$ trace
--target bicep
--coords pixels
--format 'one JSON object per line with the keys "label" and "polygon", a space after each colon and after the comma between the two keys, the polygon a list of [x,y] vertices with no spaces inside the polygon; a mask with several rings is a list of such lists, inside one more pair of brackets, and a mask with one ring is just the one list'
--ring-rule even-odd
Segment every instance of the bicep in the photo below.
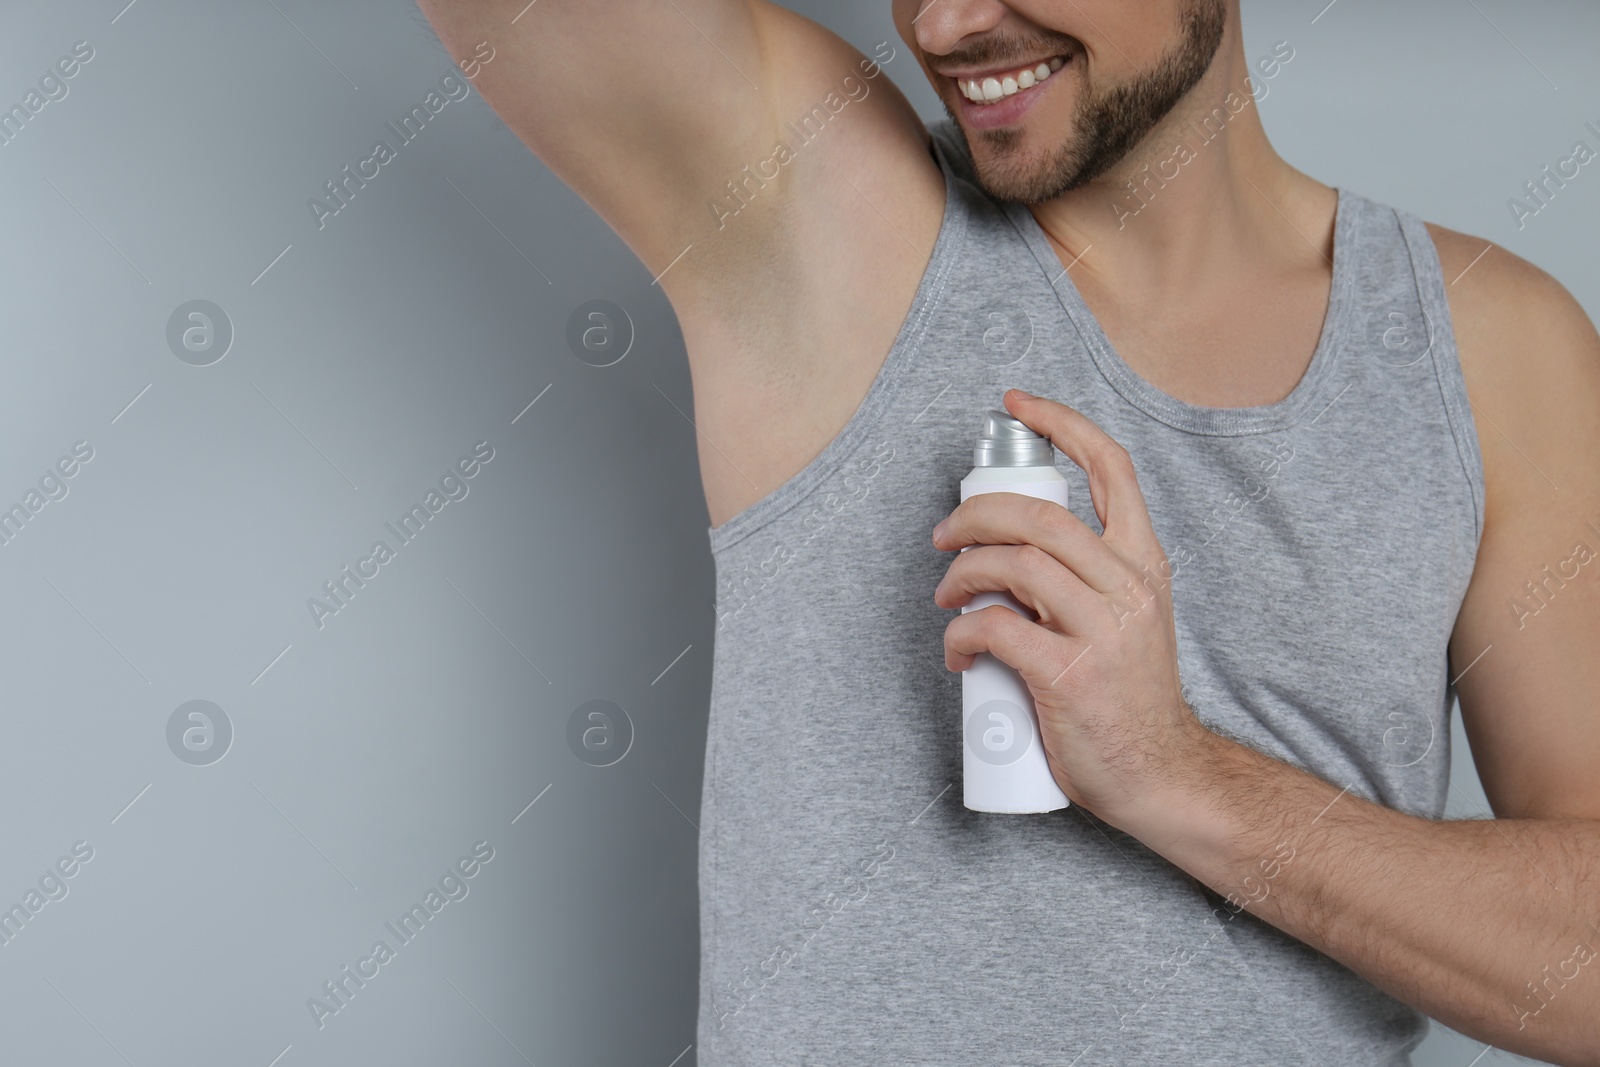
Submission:
{"label": "bicep", "polygon": [[1600,338],[1571,295],[1541,272],[1496,249],[1507,264],[1478,278],[1480,296],[1451,293],[1452,309],[1484,464],[1486,491],[1484,531],[1472,580],[1450,645],[1465,729],[1484,789],[1497,815],[1513,817],[1600,817],[1600,614]]}

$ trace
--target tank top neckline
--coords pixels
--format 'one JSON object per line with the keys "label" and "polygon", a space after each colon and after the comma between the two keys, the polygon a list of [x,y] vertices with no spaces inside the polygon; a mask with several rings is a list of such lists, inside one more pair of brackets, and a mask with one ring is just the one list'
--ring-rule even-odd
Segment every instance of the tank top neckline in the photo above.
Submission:
{"label": "tank top neckline", "polygon": [[1306,421],[1315,421],[1335,397],[1327,396],[1352,309],[1353,272],[1358,214],[1355,195],[1343,187],[1334,187],[1337,194],[1330,293],[1319,338],[1310,361],[1300,379],[1286,396],[1269,404],[1240,407],[1211,407],[1188,403],[1163,391],[1138,374],[1118,353],[1082,297],[1036,218],[1023,202],[996,201],[1026,243],[1101,374],[1124,399],[1155,420],[1185,433],[1213,436],[1237,436],[1285,430]]}

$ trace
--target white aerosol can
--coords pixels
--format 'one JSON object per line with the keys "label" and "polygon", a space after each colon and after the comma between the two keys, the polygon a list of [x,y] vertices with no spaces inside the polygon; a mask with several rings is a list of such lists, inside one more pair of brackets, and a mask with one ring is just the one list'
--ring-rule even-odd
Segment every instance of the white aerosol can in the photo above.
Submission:
{"label": "white aerosol can", "polygon": [[[970,810],[1000,813],[1040,813],[1066,808],[1070,802],[1049,771],[1033,701],[1019,673],[991,654],[983,651],[963,674],[963,803]],[[998,491],[1017,493],[1068,505],[1068,482],[1054,465],[1054,445],[1003,410],[987,411],[974,452],[975,467],[960,483],[960,499]],[[1004,592],[977,593],[962,613],[1000,604],[1034,621],[1037,614]]]}

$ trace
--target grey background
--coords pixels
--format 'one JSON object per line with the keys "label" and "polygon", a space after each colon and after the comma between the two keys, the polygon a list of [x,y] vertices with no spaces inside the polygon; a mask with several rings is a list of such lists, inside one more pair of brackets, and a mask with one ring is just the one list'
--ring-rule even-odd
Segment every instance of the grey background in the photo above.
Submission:
{"label": "grey background", "polygon": [[[503,127],[476,93],[444,110],[320,231],[305,205],[453,67],[418,13],[403,2],[102,0],[4,5],[0,102],[9,107],[79,39],[96,55],[0,154],[8,247],[1,259],[0,506],[9,507],[81,439],[95,455],[0,554],[7,701],[0,770],[0,905],[16,902],[77,841],[95,854],[0,954],[4,1060],[95,1064],[685,1064],[694,1062],[697,811],[714,617],[687,365],[671,308],[626,247]],[[1249,56],[1287,39],[1297,51],[1260,106],[1274,143],[1299,169],[1500,244],[1553,272],[1596,314],[1600,166],[1587,168],[1520,232],[1505,202],[1600,120],[1600,8],[1575,0],[1245,1]],[[468,487],[319,630],[305,605],[451,469],[482,440],[496,451]],[[480,840],[495,857],[320,1030],[305,1003],[371,944]],[[626,358],[603,369],[577,360],[564,341],[573,309],[595,298],[626,308],[637,336]],[[204,368],[177,359],[166,340],[168,316],[193,298],[216,302],[235,330],[227,356]],[[625,708],[634,736],[623,759],[603,769],[580,761],[566,742],[573,710],[599,698]],[[197,698],[223,708],[235,734],[222,760],[194,767],[167,747],[168,717]],[[866,51],[893,36],[887,2],[793,2]],[[1506,1063],[1507,1057],[1437,1027],[1418,1064]],[[904,48],[886,69],[929,119],[943,114]],[[1457,726],[1453,816],[1485,809]]]}

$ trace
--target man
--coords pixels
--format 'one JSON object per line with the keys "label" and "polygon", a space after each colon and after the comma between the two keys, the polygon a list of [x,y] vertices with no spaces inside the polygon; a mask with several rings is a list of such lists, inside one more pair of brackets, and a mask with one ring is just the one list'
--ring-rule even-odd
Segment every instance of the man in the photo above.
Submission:
{"label": "man", "polygon": [[[702,814],[700,1064],[1407,1063],[1430,1015],[1497,1047],[1569,1064],[1600,1064],[1600,656],[1600,338],[1560,284],[1503,250],[1312,180],[1274,154],[1252,104],[1293,51],[1246,57],[1236,0],[892,0],[899,35],[952,116],[927,130],[881,71],[900,52],[886,43],[870,60],[824,29],[764,0],[421,0],[452,54],[490,38],[501,57],[477,82],[503,119],[622,236],[664,288],[679,317],[690,361],[720,611]],[[1050,770],[1073,806],[1045,815],[983,815],[960,806],[960,672],[987,651],[1019,671],[1033,695]],[[1002,402],[1067,456],[1071,509],[997,492],[954,505],[980,419]],[[1449,710],[1457,695],[1495,820],[1441,821],[1448,786]],[[976,593],[1001,589],[1033,609],[1036,621],[997,606],[954,616]]]}

